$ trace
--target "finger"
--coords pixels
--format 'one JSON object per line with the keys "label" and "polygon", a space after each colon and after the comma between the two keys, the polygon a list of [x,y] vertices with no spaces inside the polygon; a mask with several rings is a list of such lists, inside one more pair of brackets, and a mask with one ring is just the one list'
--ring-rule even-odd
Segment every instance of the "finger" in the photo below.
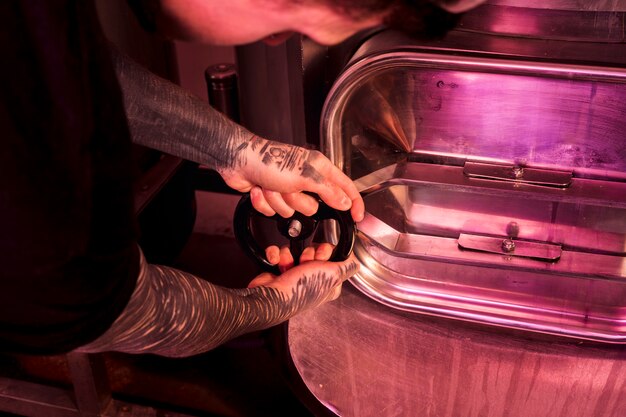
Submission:
{"label": "finger", "polygon": [[306,216],[310,216],[314,215],[317,211],[319,206],[317,199],[309,195],[301,193],[284,193],[282,195],[284,200],[290,207]]}
{"label": "finger", "polygon": [[291,217],[294,213],[294,209],[286,203],[281,194],[275,191],[263,190],[263,194],[267,202],[272,209],[281,216],[285,218]]}
{"label": "finger", "polygon": [[355,222],[359,222],[363,220],[365,215],[365,209],[364,202],[360,194],[359,194],[358,198],[355,198],[350,201],[352,201],[351,214]]}
{"label": "finger", "polygon": [[251,202],[254,208],[261,213],[269,217],[273,216],[276,213],[268,203],[265,198],[263,192],[260,187],[254,186],[250,191],[250,196]]}
{"label": "finger", "polygon": [[308,262],[316,259],[315,256],[316,251],[314,247],[310,246],[307,246],[303,251],[300,257],[300,263]]}
{"label": "finger", "polygon": [[278,266],[281,273],[287,271],[294,266],[294,260],[290,250],[288,246],[284,246],[280,248],[280,258]]}
{"label": "finger", "polygon": [[314,180],[315,185],[313,185],[311,190],[319,195],[322,200],[332,207],[339,210],[346,210],[351,209],[352,218],[356,221],[361,221],[364,217],[365,212],[362,198],[353,181],[327,158],[322,154],[318,152],[311,152],[308,159],[307,176]]}
{"label": "finger", "polygon": [[351,212],[353,219],[357,222],[363,220],[365,212],[364,202],[353,181],[340,170],[336,167],[334,167],[335,173],[332,174],[334,180],[351,201]]}
{"label": "finger", "polygon": [[311,188],[327,205],[335,209],[343,211],[350,209],[352,202],[339,186],[327,180]]}
{"label": "finger", "polygon": [[[364,210],[364,202],[353,183],[350,182],[350,186],[346,186],[345,190],[338,185],[327,181],[317,186],[315,190],[314,190],[326,204],[335,209],[343,211],[350,210],[353,218],[356,222],[363,220],[365,211]],[[340,170],[335,171],[340,174],[350,181]],[[339,175],[334,175],[330,178],[336,179],[339,178]]]}
{"label": "finger", "polygon": [[305,181],[305,187],[306,191],[311,191],[315,193],[327,204],[331,207],[340,210],[348,210],[351,206],[351,201],[347,194],[336,184],[336,177],[345,176],[340,170],[336,168],[328,158],[318,151],[309,151],[305,165],[301,169],[301,174]]}
{"label": "finger", "polygon": [[266,258],[270,264],[275,265],[279,263],[280,259],[280,250],[278,246],[274,245],[270,246],[265,249]]}
{"label": "finger", "polygon": [[316,260],[326,261],[329,260],[333,252],[334,248],[333,244],[327,243],[321,243],[317,248],[315,251],[314,258]]}

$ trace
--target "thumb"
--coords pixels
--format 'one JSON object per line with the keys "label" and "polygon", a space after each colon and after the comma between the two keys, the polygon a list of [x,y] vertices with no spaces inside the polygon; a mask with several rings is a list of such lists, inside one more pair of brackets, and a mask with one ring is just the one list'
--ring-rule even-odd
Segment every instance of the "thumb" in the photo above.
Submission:
{"label": "thumb", "polygon": [[276,278],[274,275],[268,272],[263,272],[265,273],[262,273],[256,277],[249,283],[247,287],[249,288],[253,288],[261,286],[269,286]]}
{"label": "thumb", "polygon": [[337,276],[341,283],[351,277],[358,272],[360,265],[353,252],[349,256],[346,260],[334,263],[337,270]]}

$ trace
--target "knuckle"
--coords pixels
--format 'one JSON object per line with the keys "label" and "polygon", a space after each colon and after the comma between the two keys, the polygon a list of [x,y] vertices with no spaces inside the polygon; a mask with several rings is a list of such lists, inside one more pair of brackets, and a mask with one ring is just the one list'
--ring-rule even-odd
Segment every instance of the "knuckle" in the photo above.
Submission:
{"label": "knuckle", "polygon": [[265,197],[265,198],[273,200],[277,199],[278,195],[279,195],[276,191],[264,189],[262,192]]}
{"label": "knuckle", "polygon": [[326,158],[323,153],[322,153],[318,150],[310,150],[309,159],[308,157],[309,161],[311,161],[322,160]]}
{"label": "knuckle", "polygon": [[287,218],[288,218],[294,215],[294,210],[288,207],[281,207],[277,209],[277,211],[282,217]]}

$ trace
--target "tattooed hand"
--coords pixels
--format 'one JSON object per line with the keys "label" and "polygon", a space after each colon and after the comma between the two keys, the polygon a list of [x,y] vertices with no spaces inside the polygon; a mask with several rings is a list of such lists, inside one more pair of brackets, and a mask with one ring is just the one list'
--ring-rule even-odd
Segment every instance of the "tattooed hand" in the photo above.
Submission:
{"label": "tattooed hand", "polygon": [[310,216],[318,210],[318,203],[315,198],[303,193],[305,191],[315,193],[331,207],[341,210],[350,210],[355,221],[362,221],[364,214],[364,203],[353,182],[327,158],[319,152],[292,145],[271,141],[254,136],[250,141],[243,144],[233,151],[237,154],[232,157],[235,166],[228,166],[218,169],[228,185],[236,190],[250,193],[253,206],[261,213],[270,216],[276,213],[284,217],[292,217],[294,210]]}
{"label": "tattooed hand", "polygon": [[113,48],[111,52],[117,76],[124,93],[123,98],[132,138],[135,143],[202,164],[218,171],[230,187],[243,192],[250,191],[252,203],[257,210],[268,215],[276,213],[288,218],[296,210],[308,216],[317,212],[318,202],[302,192],[311,192],[316,194],[331,207],[341,210],[350,209],[355,221],[361,221],[364,215],[364,203],[352,181],[319,152],[256,137],[246,129],[226,117],[198,98],[175,85],[157,77]]}
{"label": "tattooed hand", "polygon": [[282,273],[278,276],[268,273],[261,274],[251,281],[247,288],[263,286],[277,289],[291,298],[295,297],[299,298],[293,306],[312,307],[338,298],[341,292],[342,283],[358,271],[359,265],[353,254],[344,262],[328,262],[334,248],[330,243],[322,243],[316,248],[310,246],[304,249],[300,258],[300,265],[294,267],[294,260],[289,248],[285,246],[279,249],[276,245],[267,248],[266,253],[267,259],[273,264],[278,264]]}
{"label": "tattooed hand", "polygon": [[[354,256],[343,262],[327,262],[334,248],[329,244],[322,244],[317,250],[306,248],[300,259],[302,264],[287,270],[278,276],[267,273],[259,275],[244,289],[234,289],[221,287],[182,271],[170,267],[148,264],[142,254],[139,275],[136,288],[123,312],[103,335],[77,350],[85,352],[117,351],[131,353],[150,353],[173,357],[183,357],[205,352],[241,334],[270,327],[287,320],[303,310],[317,306],[339,297],[342,282],[356,272],[359,265]],[[281,269],[286,269],[294,264],[289,249],[273,247],[268,250],[268,258],[281,264]]]}

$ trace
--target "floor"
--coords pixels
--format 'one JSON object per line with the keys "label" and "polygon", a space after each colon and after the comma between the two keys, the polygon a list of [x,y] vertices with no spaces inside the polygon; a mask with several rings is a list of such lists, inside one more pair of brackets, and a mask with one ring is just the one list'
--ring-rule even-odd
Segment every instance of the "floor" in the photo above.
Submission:
{"label": "floor", "polygon": [[[165,416],[163,409],[192,416],[243,417],[287,416],[300,417],[312,416],[291,387],[285,372],[284,339],[280,327],[243,336],[205,354],[185,359],[170,359],[147,355],[104,354],[104,358],[114,398],[157,410],[156,416]],[[186,245],[174,263],[178,267],[221,285],[236,287],[245,286],[259,271],[252,262],[239,256],[241,252],[232,234],[231,215],[240,197],[234,195],[197,191],[197,216],[193,232]],[[24,375],[30,380],[63,386],[69,379],[64,356],[44,357],[0,357],[2,375]]]}

